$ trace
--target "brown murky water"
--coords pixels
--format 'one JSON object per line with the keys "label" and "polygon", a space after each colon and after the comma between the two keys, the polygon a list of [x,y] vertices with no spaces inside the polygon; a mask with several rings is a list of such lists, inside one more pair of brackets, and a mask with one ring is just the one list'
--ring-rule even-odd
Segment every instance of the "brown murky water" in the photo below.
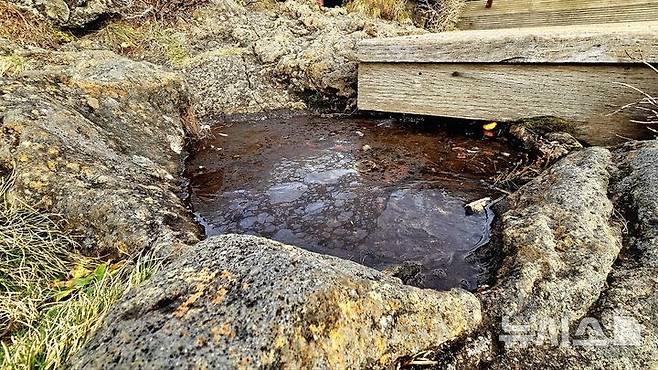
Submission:
{"label": "brown murky water", "polygon": [[490,211],[468,216],[463,208],[466,203],[487,196],[493,199],[501,195],[486,182],[489,177],[513,166],[523,157],[500,139],[483,139],[480,126],[473,126],[471,133],[461,124],[444,125],[439,123],[401,123],[391,119],[331,118],[303,116],[297,117],[222,123],[213,129],[214,137],[200,142],[188,162],[188,175],[191,180],[191,203],[207,234],[240,233],[259,235],[317,252],[352,260],[382,270],[407,262],[415,267],[406,272],[408,283],[423,287],[445,289],[458,286],[474,290],[485,276],[484,267],[470,255],[474,250],[488,242],[493,215]]}

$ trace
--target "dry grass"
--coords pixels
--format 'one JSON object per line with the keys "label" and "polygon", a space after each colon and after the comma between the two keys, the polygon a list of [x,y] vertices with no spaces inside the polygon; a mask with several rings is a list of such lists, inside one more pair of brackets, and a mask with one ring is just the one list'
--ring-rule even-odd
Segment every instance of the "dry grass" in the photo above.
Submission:
{"label": "dry grass", "polygon": [[13,335],[8,344],[3,342],[3,351],[0,355],[0,365],[4,368],[55,369],[59,368],[86,343],[89,337],[99,326],[113,304],[129,290],[147,279],[159,268],[160,260],[144,258],[135,263],[122,265],[113,271],[107,270],[104,263],[96,267],[91,282],[76,290],[67,300],[44,303],[40,310],[41,316],[32,326]]}
{"label": "dry grass", "polygon": [[9,76],[14,76],[19,75],[22,71],[26,69],[27,61],[24,57],[16,55],[8,55],[6,56],[0,56],[0,77]]}
{"label": "dry grass", "polygon": [[168,26],[164,22],[147,20],[142,22],[128,21],[117,21],[109,24],[88,38],[101,46],[135,59],[146,59],[175,67],[182,65],[189,57],[186,46],[186,36],[184,32]]}
{"label": "dry grass", "polygon": [[351,12],[357,12],[367,16],[400,22],[406,22],[411,20],[411,12],[414,7],[405,0],[352,0],[345,5],[346,9]]}
{"label": "dry grass", "polygon": [[402,358],[398,360],[395,366],[395,370],[399,370],[417,368],[432,368],[438,365],[438,361],[433,360],[436,356],[436,351],[432,350],[426,350],[417,353],[413,355]]}
{"label": "dry grass", "polygon": [[41,214],[22,204],[10,201],[7,194],[12,181],[4,180],[0,187],[0,267],[0,333],[8,333],[18,328],[28,326],[38,318],[41,299],[47,293],[49,283],[64,276],[76,262],[76,255],[72,252],[76,245],[75,241],[64,232],[62,226],[55,215]]}
{"label": "dry grass", "polygon": [[[136,32],[143,32],[152,40],[146,40],[159,47],[170,59],[177,63],[181,58],[182,50],[180,40],[180,35],[167,27],[168,24],[188,18],[195,9],[210,2],[209,0],[130,0],[127,5],[119,10],[122,20],[120,25],[133,24]],[[20,8],[6,1],[0,1],[0,37],[8,40],[20,46],[35,46],[52,49],[75,39],[72,33],[60,30],[47,19]],[[125,50],[138,45],[131,45],[131,41],[138,41],[145,38],[138,33],[126,34],[111,25],[109,31],[119,33],[110,37],[122,39],[117,45],[125,45]],[[152,26],[158,24],[157,29],[148,31],[144,26]]]}
{"label": "dry grass", "polygon": [[465,3],[465,0],[418,0],[414,10],[414,23],[418,26],[434,32],[440,32],[454,29]]}
{"label": "dry grass", "polygon": [[446,31],[454,28],[464,4],[464,0],[419,0],[412,2],[405,0],[351,0],[345,6],[348,11],[357,12],[372,17],[401,22],[412,20],[416,26],[427,29],[434,32]]}
{"label": "dry grass", "polygon": [[210,0],[131,0],[127,6],[121,9],[120,13],[125,20],[138,19],[150,19],[162,21],[176,19],[185,16],[201,6],[210,2]]}
{"label": "dry grass", "polygon": [[2,348],[0,352],[0,369],[54,369],[62,367],[71,356],[84,345],[89,336],[97,327],[112,305],[128,290],[143,281],[159,268],[161,260],[148,257],[137,258],[134,263],[124,261],[114,264],[84,257],[76,253],[77,243],[65,230],[62,219],[58,215],[41,213],[9,197],[8,192],[12,184],[10,180],[4,179],[0,184],[0,337]]}
{"label": "dry grass", "polygon": [[547,167],[546,163],[540,159],[528,164],[523,162],[523,161],[516,163],[514,167],[495,176],[491,179],[494,187],[503,192],[508,194],[519,189],[523,185],[535,178]]}
{"label": "dry grass", "polygon": [[[654,135],[658,136],[658,129],[656,128],[658,124],[658,98],[634,86],[624,83],[612,82],[626,88],[631,89],[637,92],[640,97],[638,101],[632,102],[607,115],[610,116],[618,113],[624,111],[628,112],[635,116],[641,118],[629,120],[631,122],[646,125],[647,130],[651,131]],[[654,72],[658,73],[658,68],[645,61],[643,63],[653,70]]]}
{"label": "dry grass", "polygon": [[521,186],[535,178],[557,161],[572,151],[583,147],[568,131],[575,131],[576,123],[555,117],[536,117],[522,120],[511,125],[507,132],[508,138],[513,145],[525,151],[525,158],[518,161],[513,168],[497,175],[492,178],[494,186],[503,191],[516,191]]}
{"label": "dry grass", "polygon": [[[655,97],[633,86],[623,83],[615,82],[623,87],[633,89],[641,95],[641,99],[635,102],[628,104],[609,115],[615,114],[623,110],[633,110],[640,115],[646,117],[645,119],[637,120],[631,120],[631,122],[643,124],[658,124],[658,97]],[[645,64],[655,72],[658,73],[658,68],[644,61]]]}
{"label": "dry grass", "polygon": [[59,30],[50,22],[29,12],[20,9],[14,5],[5,1],[0,1],[0,38],[4,38],[21,46],[36,46],[46,48],[56,48],[63,43],[71,41],[74,37],[70,34]]}

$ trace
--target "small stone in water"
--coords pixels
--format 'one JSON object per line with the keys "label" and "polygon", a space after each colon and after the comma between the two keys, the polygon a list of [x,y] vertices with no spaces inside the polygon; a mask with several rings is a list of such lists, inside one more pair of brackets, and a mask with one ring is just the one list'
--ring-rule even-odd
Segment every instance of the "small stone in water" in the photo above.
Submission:
{"label": "small stone in water", "polygon": [[465,206],[467,213],[472,214],[482,213],[484,210],[487,204],[491,201],[491,197],[486,197],[481,199],[480,199],[467,204]]}

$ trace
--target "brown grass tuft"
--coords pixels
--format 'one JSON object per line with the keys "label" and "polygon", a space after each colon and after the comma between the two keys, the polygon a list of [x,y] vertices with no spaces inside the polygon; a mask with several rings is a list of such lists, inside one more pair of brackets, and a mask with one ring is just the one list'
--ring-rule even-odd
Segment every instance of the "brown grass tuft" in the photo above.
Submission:
{"label": "brown grass tuft", "polygon": [[418,0],[414,10],[414,23],[418,26],[434,32],[440,32],[454,29],[465,3],[465,0]]}
{"label": "brown grass tuft", "polygon": [[61,218],[56,215],[42,214],[15,200],[10,200],[8,190],[12,185],[11,177],[0,181],[0,333],[6,334],[24,326],[28,326],[38,317],[39,305],[49,283],[65,274],[76,261],[74,250],[77,243],[63,231]]}
{"label": "brown grass tuft", "polygon": [[181,118],[184,128],[186,132],[187,136],[193,140],[202,138],[206,136],[208,130],[202,127],[199,123],[196,116],[194,105],[195,104],[189,101],[181,111]]}
{"label": "brown grass tuft", "polygon": [[146,59],[152,62],[173,67],[178,67],[190,57],[186,46],[187,42],[185,32],[180,28],[184,28],[185,24],[170,24],[172,23],[148,19],[140,22],[133,20],[119,20],[111,23],[102,29],[85,37],[80,41],[91,43],[93,47],[107,48],[128,57],[139,60]]}
{"label": "brown grass tuft", "polygon": [[10,3],[5,1],[0,1],[0,38],[5,38],[21,46],[35,46],[45,48],[56,48],[62,44],[70,41],[74,38],[71,34],[58,30],[51,22],[30,12],[25,11]]}
{"label": "brown grass tuft", "polygon": [[[630,122],[645,125],[647,130],[651,131],[654,137],[658,137],[658,97],[641,90],[634,86],[624,83],[612,82],[623,87],[636,91],[640,97],[638,101],[632,102],[607,115],[610,116],[618,113],[624,111],[631,113],[638,118],[636,119],[631,119]],[[644,64],[658,74],[658,68],[647,62],[643,61]]]}
{"label": "brown grass tuft", "polygon": [[411,20],[416,26],[427,29],[434,32],[446,31],[454,28],[464,4],[464,0],[416,0],[412,1],[402,0],[351,0],[345,6],[348,11],[361,13],[367,16],[400,22],[405,22]]}
{"label": "brown grass tuft", "polygon": [[345,5],[346,9],[351,12],[357,12],[367,16],[400,22],[406,22],[411,20],[411,12],[413,8],[406,0],[352,0]]}
{"label": "brown grass tuft", "polygon": [[201,6],[210,2],[210,0],[132,0],[128,6],[123,8],[120,12],[122,18],[126,20],[137,19],[145,19],[149,18],[161,21],[166,20],[170,20],[183,17]]}

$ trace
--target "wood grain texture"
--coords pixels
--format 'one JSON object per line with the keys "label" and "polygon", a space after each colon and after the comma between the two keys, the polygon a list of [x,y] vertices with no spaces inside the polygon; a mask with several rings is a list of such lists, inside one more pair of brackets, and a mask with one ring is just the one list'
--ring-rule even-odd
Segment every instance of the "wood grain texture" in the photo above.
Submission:
{"label": "wood grain texture", "polygon": [[495,29],[502,28],[586,24],[649,21],[658,19],[658,0],[494,0],[492,8],[486,9],[484,0],[468,2],[464,9],[457,27],[461,29]]}
{"label": "wood grain texture", "polygon": [[643,65],[551,65],[530,64],[522,65],[397,63],[363,63],[359,65],[358,108],[364,110],[455,117],[480,120],[509,121],[538,116],[553,116],[583,122],[580,137],[593,144],[606,145],[623,141],[618,135],[637,138],[640,132],[646,134],[646,128],[639,124],[630,123],[629,119],[636,118],[624,113],[606,116],[623,105],[640,100],[642,96],[636,91],[618,83],[626,83],[658,97],[658,74]]}
{"label": "wood grain texture", "polygon": [[358,58],[364,62],[379,62],[484,63],[623,63],[640,61],[658,62],[658,20],[649,22],[623,23],[600,25],[543,27],[515,29],[460,31],[389,38],[378,38],[361,41],[358,46]]}

